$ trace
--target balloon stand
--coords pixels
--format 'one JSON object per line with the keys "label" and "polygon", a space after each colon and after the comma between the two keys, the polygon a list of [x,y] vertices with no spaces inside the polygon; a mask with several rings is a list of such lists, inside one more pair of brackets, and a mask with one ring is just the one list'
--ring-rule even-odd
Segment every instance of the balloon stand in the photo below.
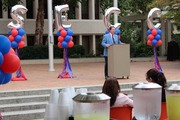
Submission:
{"label": "balloon stand", "polygon": [[68,52],[67,48],[64,48],[63,53],[63,58],[64,60],[63,65],[63,69],[61,73],[59,74],[58,78],[74,78],[73,73],[72,75],[72,71],[68,57]]}
{"label": "balloon stand", "polygon": [[[18,70],[16,72],[16,76],[11,79],[13,81],[24,81],[28,79],[25,77],[23,70],[22,72],[22,67],[20,66]],[[18,50],[19,49],[15,49],[15,52],[18,57],[19,57]]]}

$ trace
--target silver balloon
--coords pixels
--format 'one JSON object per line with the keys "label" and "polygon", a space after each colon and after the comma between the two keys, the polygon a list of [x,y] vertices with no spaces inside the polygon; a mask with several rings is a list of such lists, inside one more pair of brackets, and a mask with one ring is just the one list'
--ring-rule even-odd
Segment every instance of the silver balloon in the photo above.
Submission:
{"label": "silver balloon", "polygon": [[23,28],[24,22],[24,18],[17,13],[25,14],[28,10],[27,8],[21,5],[16,5],[12,7],[11,11],[11,15],[12,19],[16,21],[17,23],[16,24],[12,22],[11,21],[8,25],[7,24],[8,28],[12,29],[10,28],[17,28],[15,29],[22,28]]}
{"label": "silver balloon", "polygon": [[66,16],[61,14],[63,13],[61,12],[65,12],[69,10],[69,7],[66,3],[65,5],[61,5],[55,6],[55,16],[56,26],[56,30],[59,30],[63,28],[70,28],[71,27],[71,23],[70,25],[65,25],[64,26],[63,21],[67,21],[67,14]]}
{"label": "silver balloon", "polygon": [[153,10],[152,8],[148,14],[147,20],[147,24],[150,30],[151,29],[156,28],[160,28],[161,26],[160,22],[159,24],[158,22],[155,26],[153,23],[153,17],[160,17],[161,15],[161,10],[158,8],[153,8]]}
{"label": "silver balloon", "polygon": [[[111,24],[110,21],[110,16],[112,13],[116,14],[120,14],[120,9],[116,7],[111,7],[107,9],[104,16],[104,24],[107,29],[111,26],[113,25]],[[120,23],[116,23],[116,24],[112,26],[116,27],[114,28],[119,28],[121,24]]]}

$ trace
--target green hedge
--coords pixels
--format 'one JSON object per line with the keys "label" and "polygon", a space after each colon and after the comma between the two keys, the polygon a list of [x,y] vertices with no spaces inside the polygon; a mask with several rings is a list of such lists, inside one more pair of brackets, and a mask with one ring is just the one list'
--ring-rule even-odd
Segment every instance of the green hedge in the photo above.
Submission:
{"label": "green hedge", "polygon": [[[19,53],[20,59],[48,59],[48,46],[29,46],[25,47],[21,49],[19,49]],[[72,58],[74,57],[76,58],[85,56],[85,50],[83,46],[79,45],[75,45],[74,47],[68,49],[68,57]],[[62,58],[63,56],[63,49],[58,48],[55,44],[54,47],[54,58]]]}

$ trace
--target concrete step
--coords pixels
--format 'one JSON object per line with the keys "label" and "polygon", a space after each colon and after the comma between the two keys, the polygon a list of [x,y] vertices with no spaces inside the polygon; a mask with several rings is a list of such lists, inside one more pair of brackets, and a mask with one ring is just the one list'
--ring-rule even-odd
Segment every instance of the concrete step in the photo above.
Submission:
{"label": "concrete step", "polygon": [[37,109],[33,110],[24,110],[20,111],[6,112],[2,112],[3,120],[29,120],[36,119],[40,119],[44,118],[45,110],[46,109]]}
{"label": "concrete step", "polygon": [[46,108],[47,103],[48,105],[48,100],[47,102],[35,102],[21,103],[7,104],[0,105],[0,108],[1,112],[7,112],[14,111],[29,110],[38,109],[42,109]]}
{"label": "concrete step", "polygon": [[18,96],[34,95],[51,94],[50,93],[51,89],[32,89],[28,90],[20,90],[6,91],[0,91],[0,98],[3,97]]}
{"label": "concrete step", "polygon": [[31,95],[23,96],[19,96],[11,97],[13,96],[9,97],[1,97],[0,100],[0,105],[7,104],[21,103],[34,102],[39,102],[48,101],[49,99],[50,94],[45,94],[43,95]]}

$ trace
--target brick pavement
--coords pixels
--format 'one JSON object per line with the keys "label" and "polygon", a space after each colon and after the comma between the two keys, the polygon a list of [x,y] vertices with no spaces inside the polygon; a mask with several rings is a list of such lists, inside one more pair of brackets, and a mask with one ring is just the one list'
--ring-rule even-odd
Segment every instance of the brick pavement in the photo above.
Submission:
{"label": "brick pavement", "polygon": [[[57,77],[62,70],[62,64],[60,63],[56,63],[55,66],[55,71],[53,72],[49,72],[49,65],[47,64],[34,64],[36,65],[24,64],[22,66],[22,68],[28,80],[26,81],[12,81],[7,84],[3,85],[0,85],[0,91],[17,90],[31,89],[42,88],[64,87],[67,86],[77,86],[98,85],[102,85],[104,81],[104,63],[102,62],[89,62],[87,63],[71,63],[72,70],[75,77],[76,78],[70,79],[58,79]],[[130,75],[129,79],[119,79],[119,83],[140,82],[145,81],[145,75],[146,71],[154,66],[153,62],[131,62],[130,67]],[[180,61],[169,62],[167,61],[162,61],[160,63],[167,79],[168,80],[180,80]]]}

